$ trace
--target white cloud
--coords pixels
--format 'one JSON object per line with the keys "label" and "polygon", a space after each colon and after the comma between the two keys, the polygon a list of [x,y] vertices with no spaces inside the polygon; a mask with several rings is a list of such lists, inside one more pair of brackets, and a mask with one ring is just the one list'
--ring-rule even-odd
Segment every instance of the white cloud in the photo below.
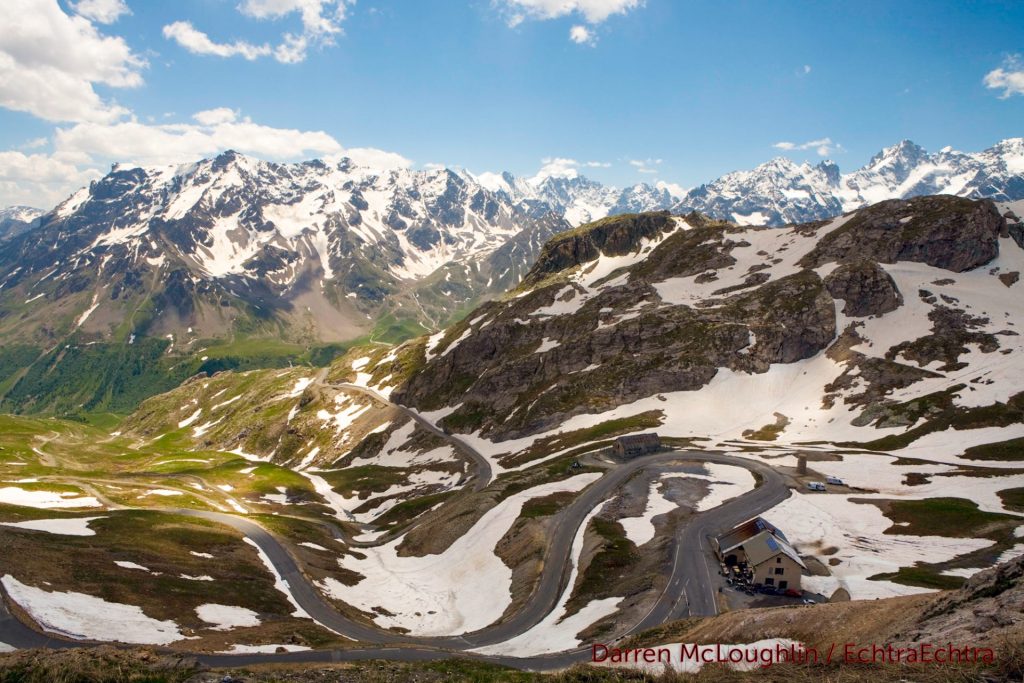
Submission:
{"label": "white cloud", "polygon": [[349,157],[356,165],[366,167],[379,172],[383,172],[403,168],[407,168],[412,165],[412,161],[396,153],[374,148],[345,148],[340,154],[336,154],[331,158]]}
{"label": "white cloud", "polygon": [[812,69],[813,68],[809,65],[804,64],[802,71],[805,75],[811,73]]}
{"label": "white cloud", "polygon": [[407,160],[395,154],[364,148],[344,150],[337,140],[325,132],[275,128],[258,124],[228,108],[216,108],[193,114],[194,123],[148,124],[133,120],[105,124],[86,122],[55,130],[53,154],[27,154],[13,150],[0,153],[0,206],[21,202],[50,209],[87,181],[103,176],[103,170],[113,162],[131,165],[155,165],[184,163],[215,155],[228,149],[262,158],[281,161],[296,160],[314,156],[347,155],[360,163],[379,168],[410,164]]}
{"label": "white cloud", "polygon": [[636,168],[637,172],[645,174],[655,174],[659,171],[654,167],[663,163],[662,159],[657,159],[649,158],[642,160],[629,160],[628,163],[632,166]]}
{"label": "white cloud", "polygon": [[[422,165],[423,169],[428,171],[439,170],[446,168],[445,164],[433,162],[429,162]],[[496,174],[484,174],[492,176]]]}
{"label": "white cloud", "polygon": [[783,141],[773,144],[774,148],[786,151],[798,151],[813,150],[820,156],[827,156],[833,152],[840,152],[844,151],[842,145],[833,142],[830,138],[827,137],[802,143],[796,143],[787,141]]}
{"label": "white cloud", "polygon": [[997,68],[986,74],[983,80],[984,85],[990,89],[1001,89],[1004,91],[999,96],[1002,100],[1014,95],[1024,95],[1024,63],[1019,55],[1014,55],[1007,58],[1001,67]]}
{"label": "white cloud", "polygon": [[116,22],[120,16],[131,13],[124,0],[81,0],[70,3],[70,8],[77,14],[98,23],[109,24]]}
{"label": "white cloud", "polygon": [[146,124],[132,120],[109,125],[84,123],[55,131],[55,157],[81,164],[112,160],[122,163],[147,165],[178,163],[216,154],[227,149],[268,159],[287,160],[342,152],[342,146],[326,132],[275,128],[255,123],[247,117],[238,119],[232,110],[216,109],[195,114],[196,124]]}
{"label": "white cloud", "polygon": [[243,0],[238,9],[244,14],[259,19],[278,19],[295,12],[300,13],[304,34],[311,36],[318,36],[338,34],[342,32],[341,23],[345,20],[348,4],[353,4],[346,0]]}
{"label": "white cloud", "polygon": [[16,151],[0,151],[0,207],[19,204],[48,209],[54,206],[64,199],[75,189],[102,175],[97,169],[80,169],[73,164],[61,161],[44,154],[26,154]]}
{"label": "white cloud", "polygon": [[177,42],[181,47],[194,54],[224,57],[240,56],[250,61],[273,53],[269,45],[254,45],[244,41],[237,41],[230,43],[216,43],[205,33],[197,29],[189,21],[177,21],[163,27],[163,34],[165,38]]}
{"label": "white cloud", "polygon": [[[593,26],[603,22],[613,15],[626,13],[643,5],[643,0],[492,0],[492,4],[502,12],[509,27],[514,28],[528,19],[537,20],[549,20],[569,16],[580,16],[586,24]],[[577,24],[570,27],[569,38],[577,44],[595,46],[597,38],[593,29],[581,24]]]}
{"label": "white cloud", "polygon": [[277,61],[286,64],[295,64],[304,61],[308,45],[308,39],[304,36],[296,36],[292,34],[286,34],[283,38],[283,42],[274,49],[274,56]]}
{"label": "white cloud", "polygon": [[686,195],[688,189],[678,184],[660,180],[655,183],[655,187],[660,190],[667,190],[673,197],[680,198]]}
{"label": "white cloud", "polygon": [[111,122],[128,114],[126,109],[100,97],[93,88],[97,84],[117,88],[139,87],[143,81],[140,73],[147,63],[132,51],[122,38],[102,35],[86,17],[66,15],[54,0],[3,0],[0,4],[0,92],[0,107],[25,112],[50,121],[79,121]]}
{"label": "white cloud", "polygon": [[300,15],[303,29],[301,34],[285,33],[280,44],[274,49],[274,57],[280,62],[288,64],[298,63],[305,60],[307,50],[311,44],[333,46],[335,36],[343,33],[342,24],[347,17],[348,8],[356,0],[243,0],[238,9],[244,14],[259,19],[278,19],[296,12]]}
{"label": "white cloud", "polygon": [[587,23],[598,24],[615,14],[624,14],[643,5],[643,0],[494,0],[497,5],[505,10],[509,26],[515,26],[527,18],[532,19],[544,20],[562,17],[575,13],[581,14]]}
{"label": "white cloud", "polygon": [[20,145],[20,149],[37,149],[47,145],[50,140],[46,137],[36,137],[38,138],[33,138]]}
{"label": "white cloud", "polygon": [[613,165],[609,162],[597,161],[581,162],[575,159],[563,157],[546,157],[541,160],[542,166],[534,176],[528,179],[529,183],[537,184],[548,178],[565,178],[572,179],[579,176],[580,167],[593,168],[609,168]]}
{"label": "white cloud", "polygon": [[578,44],[588,45],[592,46],[596,45],[596,37],[593,32],[585,26],[581,25],[573,25],[570,30],[570,39],[574,42]]}
{"label": "white cloud", "polygon": [[226,57],[241,56],[249,61],[272,55],[279,63],[296,64],[305,60],[308,49],[314,45],[322,46],[334,44],[334,37],[343,33],[342,22],[346,19],[348,8],[355,0],[243,0],[237,8],[243,15],[261,20],[278,20],[294,13],[299,15],[302,27],[299,33],[285,32],[277,46],[272,48],[269,44],[256,45],[240,40],[229,43],[218,43],[187,21],[178,21],[163,27],[164,37],[174,40],[188,51],[198,54]]}
{"label": "white cloud", "polygon": [[0,206],[20,203],[47,208],[54,206],[88,181],[102,176],[111,163],[147,166],[181,164],[212,156],[229,149],[260,158],[276,161],[291,161],[319,157],[331,162],[347,156],[356,164],[380,172],[412,166],[412,161],[398,154],[372,148],[359,147],[347,149],[326,132],[276,128],[259,124],[229,108],[223,107],[197,112],[191,116],[194,123],[148,124],[135,119],[107,124],[86,122],[55,130],[53,154],[27,154],[13,150],[0,153]]}
{"label": "white cloud", "polygon": [[238,111],[225,107],[221,107],[202,111],[193,114],[192,118],[200,124],[206,126],[215,126],[219,124],[228,123],[236,121],[238,117]]}
{"label": "white cloud", "polygon": [[580,164],[577,160],[569,158],[555,157],[542,158],[542,165],[538,172],[529,181],[535,184],[541,182],[547,178],[566,178],[571,179],[575,178],[579,175],[577,170]]}

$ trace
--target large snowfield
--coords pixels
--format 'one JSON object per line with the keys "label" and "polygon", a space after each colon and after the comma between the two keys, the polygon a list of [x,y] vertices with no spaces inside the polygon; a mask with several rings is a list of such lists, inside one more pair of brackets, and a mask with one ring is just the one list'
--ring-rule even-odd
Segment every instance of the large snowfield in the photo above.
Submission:
{"label": "large snowfield", "polygon": [[97,533],[90,527],[91,522],[104,517],[89,517],[83,518],[39,519],[20,522],[8,522],[0,523],[0,526],[43,532],[59,535],[80,536],[93,536]]}
{"label": "large snowfield", "polygon": [[157,620],[149,617],[137,606],[109,602],[96,597],[76,592],[48,591],[22,583],[8,573],[0,578],[0,582],[11,598],[47,631],[74,638],[135,644],[166,645],[184,638],[175,622]]}
{"label": "large snowfield", "polygon": [[94,497],[66,491],[60,492],[41,490],[27,490],[23,488],[14,486],[0,487],[0,503],[47,509],[68,508],[100,507],[101,503]]}
{"label": "large snowfield", "polygon": [[588,473],[513,494],[488,511],[472,528],[441,553],[422,557],[403,557],[398,554],[399,539],[378,547],[359,549],[364,559],[347,555],[338,560],[342,567],[365,577],[350,587],[328,577],[320,585],[331,596],[367,612],[382,606],[389,614],[375,614],[373,622],[382,627],[402,627],[417,635],[443,635],[465,633],[485,627],[498,619],[510,603],[512,572],[495,553],[495,547],[518,517],[523,504],[530,499],[564,491],[578,491],[599,478],[600,474]]}
{"label": "large snowfield", "polygon": [[[787,537],[802,555],[819,555],[824,564],[836,559],[840,563],[830,567],[832,577],[805,576],[801,582],[805,589],[830,597],[837,588],[846,588],[852,599],[869,599],[926,592],[931,590],[884,581],[867,579],[873,575],[898,571],[900,567],[912,566],[917,562],[944,562],[960,555],[990,546],[993,542],[985,539],[898,535],[884,534],[893,525],[877,506],[867,503],[853,503],[849,499],[856,496],[805,494],[794,492],[787,500],[764,513],[764,518],[781,524]],[[820,551],[832,549],[827,556]]]}

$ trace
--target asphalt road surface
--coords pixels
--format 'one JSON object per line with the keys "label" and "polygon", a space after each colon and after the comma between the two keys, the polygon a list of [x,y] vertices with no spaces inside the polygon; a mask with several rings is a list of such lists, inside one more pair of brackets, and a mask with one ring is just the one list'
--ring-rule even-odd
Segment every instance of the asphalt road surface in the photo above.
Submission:
{"label": "asphalt road surface", "polygon": [[360,393],[396,409],[415,421],[423,429],[446,440],[467,457],[475,463],[476,470],[472,488],[476,492],[483,489],[490,483],[493,473],[490,462],[478,451],[456,435],[447,433],[442,430],[418,413],[404,406],[394,403],[371,389],[357,385],[345,383],[334,383],[330,386]]}
{"label": "asphalt road surface", "polygon": [[[761,486],[712,509],[695,515],[675,531],[672,569],[666,587],[649,613],[630,630],[630,634],[687,616],[709,616],[718,613],[713,576],[719,568],[708,543],[713,534],[757,515],[785,499],[790,494],[781,476],[769,466],[754,461],[701,452],[667,452],[636,458],[610,470],[557,515],[538,585],[523,609],[506,620],[473,633],[442,637],[420,637],[396,634],[351,619],[337,611],[301,571],[286,547],[263,527],[243,517],[207,511],[178,510],[174,512],[210,519],[231,526],[258,544],[287,583],[296,601],[317,623],[366,645],[347,649],[270,654],[198,655],[199,661],[214,667],[241,666],[273,662],[292,663],[379,659],[406,661],[424,661],[464,656],[530,670],[555,670],[589,658],[589,649],[533,657],[483,656],[466,651],[506,641],[535,626],[553,609],[567,582],[573,541],[584,518],[636,472],[644,468],[676,461],[711,462],[744,467],[761,475]],[[18,647],[72,647],[80,644],[40,635],[17,620],[0,603],[0,641]]]}

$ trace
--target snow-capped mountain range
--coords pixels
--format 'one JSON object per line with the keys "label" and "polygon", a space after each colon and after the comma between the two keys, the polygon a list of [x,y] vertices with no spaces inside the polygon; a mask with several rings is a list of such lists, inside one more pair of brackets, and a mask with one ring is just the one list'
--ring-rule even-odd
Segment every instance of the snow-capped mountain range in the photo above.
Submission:
{"label": "snow-capped mountain range", "polygon": [[738,171],[691,190],[671,208],[679,214],[694,210],[744,225],[779,225],[827,218],[888,199],[901,199],[934,194],[948,194],[973,198],[987,197],[999,201],[1010,201],[1024,198],[1024,138],[1011,138],[979,153],[965,153],[946,148],[934,154],[907,140],[879,152],[864,167],[843,175],[835,163],[827,161],[815,165],[795,163],[784,157],[776,158],[750,171]]}
{"label": "snow-capped mountain range", "polygon": [[833,161],[798,164],[785,157],[777,157],[749,171],[736,171],[690,190],[683,196],[674,196],[665,188],[642,183],[621,190],[605,186],[571,172],[566,176],[548,176],[538,180],[517,179],[509,174],[482,174],[478,179],[493,190],[507,192],[515,201],[547,204],[562,215],[570,224],[577,225],[610,215],[664,209],[681,214],[696,210],[715,218],[732,221],[741,225],[780,225],[828,218],[884,200],[938,194],[1009,201],[1024,198],[1024,138],[1011,138],[979,153],[962,153],[947,147],[933,154],[907,139],[878,153],[863,167],[844,175]]}
{"label": "snow-capped mountain range", "polygon": [[504,194],[491,192],[465,176],[448,170],[380,172],[354,165],[351,161],[274,164],[227,151],[215,158],[180,166],[143,168],[115,166],[107,176],[76,193],[42,218],[40,227],[0,246],[0,310],[18,311],[20,316],[0,316],[0,335],[13,334],[35,341],[44,329],[48,338],[78,330],[104,338],[142,334],[196,338],[224,336],[233,330],[262,331],[293,339],[344,340],[367,333],[388,314],[421,330],[444,323],[454,311],[491,292],[500,292],[517,283],[547,237],[570,226],[548,210],[533,216]]}
{"label": "snow-capped mountain range", "polygon": [[779,156],[749,171],[735,171],[676,197],[663,187],[639,184],[621,190],[605,186],[569,171],[567,176],[551,176],[531,180],[515,178],[509,174],[483,174],[477,179],[494,191],[506,192],[514,201],[547,205],[561,214],[570,224],[577,225],[611,215],[665,209],[682,215],[693,210],[742,225],[779,225],[825,219],[888,199],[904,199],[922,195],[942,194],[1010,201],[1024,198],[1024,138],[1011,138],[979,153],[959,152],[947,147],[934,154],[907,140],[881,150],[863,167],[844,175],[832,160],[813,165]]}
{"label": "snow-capped mountain range", "polygon": [[552,234],[608,215],[666,209],[678,214],[696,211],[742,224],[776,225],[822,219],[886,199],[941,193],[1008,201],[1024,198],[1024,138],[1013,138],[975,154],[947,149],[931,154],[908,140],[883,150],[860,169],[844,175],[832,161],[810,166],[779,157],[750,170],[731,173],[678,197],[664,188],[641,184],[618,190],[571,172],[531,177],[450,170],[370,169],[347,159],[284,164],[261,161],[232,152],[187,165],[146,168],[119,166],[42,217],[23,207],[6,212],[17,235],[0,245],[0,315],[0,336],[40,341],[79,330],[103,338],[144,334],[217,338],[232,330],[288,330],[284,337],[340,341],[371,332],[384,317],[407,332],[436,328],[474,303],[513,287],[531,266],[545,240]]}

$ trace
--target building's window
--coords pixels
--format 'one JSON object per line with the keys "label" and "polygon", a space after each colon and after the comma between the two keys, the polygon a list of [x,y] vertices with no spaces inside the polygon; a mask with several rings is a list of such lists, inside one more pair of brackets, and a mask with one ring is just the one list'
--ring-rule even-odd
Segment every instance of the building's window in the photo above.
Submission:
{"label": "building's window", "polygon": [[769,577],[765,579],[765,585],[774,585],[774,579],[770,577]]}
{"label": "building's window", "polygon": [[783,580],[779,582],[779,588],[782,589],[786,589],[788,585],[788,581]]}
{"label": "building's window", "polygon": [[776,559],[776,563],[779,564],[781,563],[781,557],[777,557]]}
{"label": "building's window", "polygon": [[784,568],[780,567],[776,567],[774,573],[777,575],[782,575],[784,572]]}

